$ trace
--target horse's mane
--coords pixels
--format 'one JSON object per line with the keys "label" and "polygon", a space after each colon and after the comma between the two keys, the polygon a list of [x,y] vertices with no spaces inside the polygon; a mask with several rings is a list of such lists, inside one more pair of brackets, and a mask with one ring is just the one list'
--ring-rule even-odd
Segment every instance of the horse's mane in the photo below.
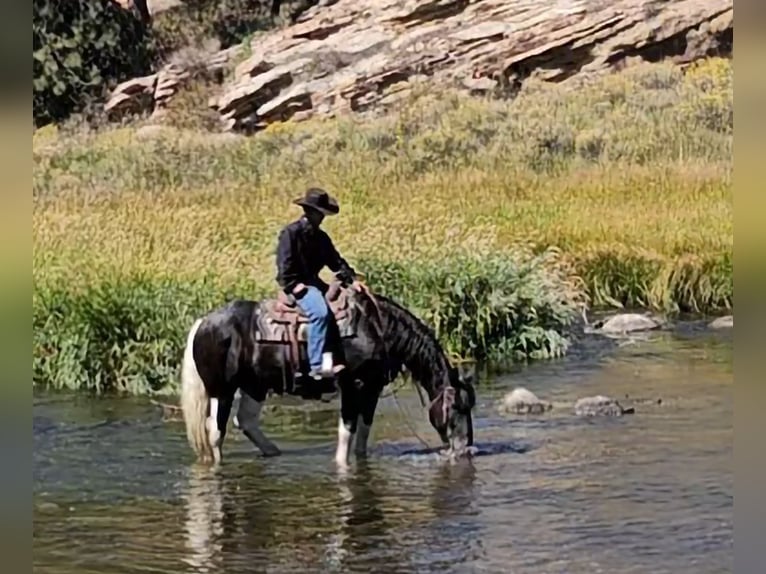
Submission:
{"label": "horse's mane", "polygon": [[434,397],[443,384],[449,365],[442,347],[431,328],[408,310],[390,298],[376,293],[375,298],[384,312],[385,327],[383,335],[383,342],[390,359],[405,366],[415,380],[423,386],[430,398]]}

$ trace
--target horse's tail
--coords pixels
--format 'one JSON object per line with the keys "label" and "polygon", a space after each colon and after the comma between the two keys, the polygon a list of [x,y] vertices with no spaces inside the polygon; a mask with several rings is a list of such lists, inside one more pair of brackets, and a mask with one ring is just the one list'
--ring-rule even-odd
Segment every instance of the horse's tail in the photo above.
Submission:
{"label": "horse's tail", "polygon": [[193,355],[193,343],[202,319],[197,319],[192,326],[188,334],[182,363],[181,382],[181,405],[186,428],[187,437],[190,445],[200,460],[209,460],[213,455],[208,439],[206,426],[209,404],[209,398],[202,379],[197,369]]}

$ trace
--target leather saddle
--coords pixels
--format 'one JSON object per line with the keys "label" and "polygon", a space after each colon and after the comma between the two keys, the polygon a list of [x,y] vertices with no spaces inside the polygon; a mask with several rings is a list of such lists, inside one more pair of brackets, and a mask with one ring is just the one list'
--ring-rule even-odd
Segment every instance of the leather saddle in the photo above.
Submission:
{"label": "leather saddle", "polygon": [[[275,300],[270,301],[267,310],[268,315],[274,322],[286,324],[307,323],[308,318],[296,303],[292,303],[284,292],[280,290]],[[336,320],[340,322],[348,316],[349,309],[347,291],[342,285],[341,281],[333,281],[325,294],[325,299]]]}
{"label": "leather saddle", "polygon": [[[307,328],[308,318],[296,303],[291,303],[284,291],[279,290],[276,297],[262,302],[260,315],[258,322],[256,337],[258,341],[286,345],[286,354],[287,362],[294,373],[300,371],[302,353],[300,344],[307,341]],[[350,294],[348,288],[343,287],[342,283],[336,280],[331,283],[325,295],[325,299],[334,316],[341,338],[354,337],[359,312],[351,305],[349,300]]]}

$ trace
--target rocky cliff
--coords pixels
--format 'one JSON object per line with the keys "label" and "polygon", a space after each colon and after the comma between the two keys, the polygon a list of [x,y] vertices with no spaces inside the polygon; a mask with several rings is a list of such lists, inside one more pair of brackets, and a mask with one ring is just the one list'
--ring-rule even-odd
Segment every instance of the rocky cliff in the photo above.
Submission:
{"label": "rocky cliff", "polygon": [[[209,104],[218,112],[225,130],[254,131],[276,121],[384,109],[408,94],[416,84],[424,82],[435,87],[454,87],[477,94],[512,95],[530,76],[556,83],[624,67],[637,60],[655,61],[668,58],[683,64],[705,56],[731,54],[733,31],[733,0],[442,0],[441,0],[323,0],[305,12],[290,26],[257,36],[249,42],[210,54],[201,65],[209,73],[233,68],[233,73],[220,75],[220,92]],[[117,117],[127,111],[161,112],[183,83],[193,79],[195,71],[173,62],[153,75],[124,82],[113,91],[105,109]]]}

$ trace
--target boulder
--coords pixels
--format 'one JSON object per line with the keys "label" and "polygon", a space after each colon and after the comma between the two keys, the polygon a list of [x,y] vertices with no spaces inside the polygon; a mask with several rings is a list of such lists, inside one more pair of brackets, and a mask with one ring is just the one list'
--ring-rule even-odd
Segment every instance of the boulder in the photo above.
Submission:
{"label": "boulder", "polygon": [[532,392],[524,388],[519,387],[514,389],[503,397],[498,405],[498,411],[504,414],[514,413],[517,414],[542,414],[552,409],[552,405],[541,400]]}
{"label": "boulder", "polygon": [[104,107],[104,111],[111,117],[119,117],[129,114],[138,114],[152,110],[154,105],[154,93],[157,82],[158,74],[151,75],[132,79],[121,83],[115,87]]}
{"label": "boulder", "polygon": [[590,333],[598,333],[610,335],[618,335],[641,331],[646,331],[658,329],[665,325],[665,321],[659,318],[653,317],[649,314],[627,313],[622,313],[597,321],[592,324],[588,322],[587,317],[583,313],[583,317],[585,324],[585,332]]}
{"label": "boulder", "polygon": [[714,329],[724,329],[733,328],[734,322],[733,315],[728,315],[726,316],[718,317],[709,323],[709,328]]}

